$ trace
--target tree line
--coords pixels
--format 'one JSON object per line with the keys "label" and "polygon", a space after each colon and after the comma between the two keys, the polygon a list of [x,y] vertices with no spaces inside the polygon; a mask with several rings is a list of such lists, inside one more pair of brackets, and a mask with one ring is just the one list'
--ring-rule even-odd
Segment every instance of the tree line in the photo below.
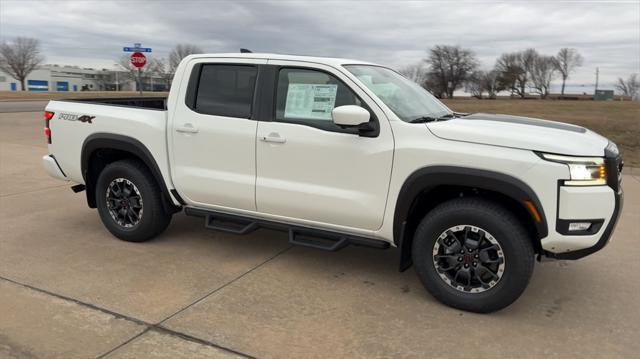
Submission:
{"label": "tree line", "polygon": [[[149,82],[149,78],[155,77],[159,77],[168,90],[170,87],[173,76],[181,60],[188,55],[204,53],[202,49],[196,45],[190,44],[176,44],[166,58],[150,58],[141,71],[141,77]],[[126,71],[124,72],[126,80],[136,81],[138,76],[138,69],[131,64],[129,55],[122,55],[117,60],[117,64]],[[109,83],[114,83],[114,75],[112,74],[105,77],[100,80]]]}
{"label": "tree line", "polygon": [[[529,94],[536,94],[544,99],[550,94],[550,83],[558,77],[562,80],[561,95],[564,95],[566,82],[572,72],[583,64],[583,58],[577,50],[570,48],[562,48],[554,56],[542,54],[532,48],[519,51],[504,53],[498,57],[493,68],[489,70],[480,69],[480,63],[472,50],[450,45],[436,45],[428,51],[428,56],[422,62],[403,67],[399,72],[427,89],[439,98],[453,97],[454,91],[463,88],[477,98],[483,98],[486,92],[487,98],[495,98],[500,91],[507,91],[513,96],[524,98]],[[25,80],[29,74],[44,63],[44,58],[41,54],[39,41],[33,38],[17,37],[11,42],[0,43],[0,69],[20,82],[22,91],[25,91]],[[191,54],[204,53],[200,47],[190,44],[177,44],[171,51],[167,58],[150,58],[142,73],[143,77],[159,77],[169,87],[177,66],[184,57]],[[627,79],[619,78],[615,87],[622,95],[636,97],[640,92],[640,80],[637,74],[631,74]],[[116,60],[122,68],[127,79],[133,80],[137,79],[138,70],[132,66],[128,56],[124,55]],[[105,84],[114,82],[115,73],[97,79]]]}
{"label": "tree line", "polygon": [[[424,87],[439,98],[451,98],[456,90],[463,88],[474,97],[483,98],[485,94],[489,98],[495,98],[498,92],[507,91],[512,96],[524,98],[531,94],[538,95],[542,98],[547,98],[550,93],[551,82],[559,77],[562,81],[561,95],[565,94],[566,81],[574,70],[583,65],[583,56],[574,48],[561,48],[556,55],[541,54],[535,49],[531,48],[520,51],[502,53],[491,70],[484,70],[480,68],[480,63],[472,50],[450,45],[436,45],[428,51],[428,56],[419,63],[413,64],[400,69],[400,73]],[[640,89],[638,84],[637,74],[632,74],[626,81],[619,77],[616,89],[623,95],[634,97]]]}
{"label": "tree line", "polygon": [[[19,81],[21,90],[26,91],[25,83],[27,76],[44,63],[45,59],[40,50],[40,42],[36,39],[24,37],[17,37],[11,42],[6,42],[0,43],[0,70]],[[188,44],[177,44],[170,52],[167,58],[150,58],[141,73],[142,78],[158,77],[169,87],[174,73],[178,65],[183,58],[191,54],[203,53],[204,52],[199,46]],[[125,76],[124,80],[129,80],[136,81],[138,73],[137,70],[131,63],[128,55],[123,55],[116,60]],[[100,84],[111,84],[115,83],[115,74],[112,73],[96,79]]]}

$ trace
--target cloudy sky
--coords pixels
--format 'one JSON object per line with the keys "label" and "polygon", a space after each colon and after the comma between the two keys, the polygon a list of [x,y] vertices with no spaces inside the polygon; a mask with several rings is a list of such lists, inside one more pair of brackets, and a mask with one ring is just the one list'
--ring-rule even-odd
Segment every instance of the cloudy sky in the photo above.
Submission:
{"label": "cloudy sky", "polygon": [[274,52],[354,58],[382,63],[396,68],[419,61],[425,57],[427,49],[436,44],[454,44],[473,49],[485,68],[491,68],[500,53],[533,47],[542,53],[554,54],[562,47],[576,48],[585,58],[584,66],[578,70],[570,81],[573,86],[593,85],[595,67],[600,67],[600,83],[612,84],[617,77],[640,71],[640,0],[618,1],[328,1],[249,1],[93,0],[54,1],[0,0],[0,40],[9,41],[18,35],[40,39],[47,63],[72,64],[87,67],[113,67],[114,60],[122,54],[122,47],[138,42],[153,49],[151,56],[165,57],[176,43],[194,43],[208,52],[237,52],[241,46],[257,52]]}

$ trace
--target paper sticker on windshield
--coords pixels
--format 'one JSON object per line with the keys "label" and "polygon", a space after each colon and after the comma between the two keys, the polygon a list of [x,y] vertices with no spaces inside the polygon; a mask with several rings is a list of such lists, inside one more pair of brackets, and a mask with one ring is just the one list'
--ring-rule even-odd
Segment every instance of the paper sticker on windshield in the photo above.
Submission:
{"label": "paper sticker on windshield", "polygon": [[331,112],[335,105],[337,89],[337,84],[297,84],[289,84],[286,101],[284,117],[287,118],[331,120]]}

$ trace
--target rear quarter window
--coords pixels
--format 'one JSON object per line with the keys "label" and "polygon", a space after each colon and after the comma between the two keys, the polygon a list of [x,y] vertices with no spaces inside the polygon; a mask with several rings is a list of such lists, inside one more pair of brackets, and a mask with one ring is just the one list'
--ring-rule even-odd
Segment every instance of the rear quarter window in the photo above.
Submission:
{"label": "rear quarter window", "polygon": [[198,67],[199,71],[194,71],[192,75],[197,77],[197,83],[194,96],[191,103],[187,103],[191,109],[199,113],[218,116],[242,118],[250,118],[252,114],[252,106],[257,74],[257,67],[249,65],[207,64],[203,64]]}

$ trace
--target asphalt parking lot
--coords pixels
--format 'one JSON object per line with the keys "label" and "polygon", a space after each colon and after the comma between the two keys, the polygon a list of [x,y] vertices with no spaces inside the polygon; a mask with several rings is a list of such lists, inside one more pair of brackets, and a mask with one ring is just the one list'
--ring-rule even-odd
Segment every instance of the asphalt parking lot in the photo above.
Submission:
{"label": "asphalt parking lot", "polygon": [[245,237],[205,230],[201,219],[177,214],[168,230],[156,240],[140,244],[121,242],[110,235],[101,223],[96,212],[86,207],[84,194],[74,194],[65,183],[49,178],[41,168],[40,159],[47,151],[42,132],[41,112],[0,113],[0,358],[130,358],[149,357],[184,358],[248,356],[270,358],[302,357],[487,358],[526,358],[639,357],[640,348],[640,170],[624,176],[625,202],[621,219],[610,245],[600,252],[577,262],[550,262],[537,264],[531,283],[522,297],[508,309],[489,315],[476,315],[448,308],[436,302],[424,291],[413,271],[397,272],[397,251],[351,247],[334,253],[290,246],[284,233],[261,230]]}

